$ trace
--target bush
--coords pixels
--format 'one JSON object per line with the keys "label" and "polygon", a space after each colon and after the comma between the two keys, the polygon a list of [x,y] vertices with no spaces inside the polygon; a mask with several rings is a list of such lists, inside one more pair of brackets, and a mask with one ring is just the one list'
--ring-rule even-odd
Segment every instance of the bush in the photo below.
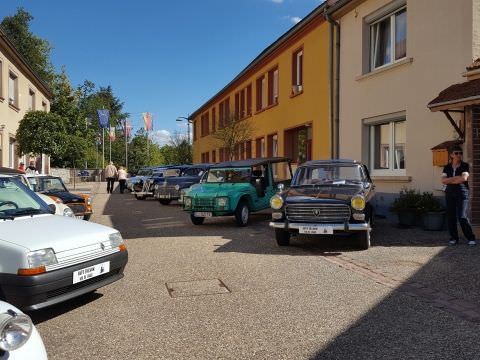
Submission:
{"label": "bush", "polygon": [[418,209],[420,213],[435,212],[439,212],[444,211],[444,207],[443,207],[441,202],[438,198],[434,197],[433,193],[425,192],[423,192],[421,196],[420,200],[418,204]]}
{"label": "bush", "polygon": [[400,192],[398,196],[394,201],[390,209],[390,211],[397,213],[404,211],[410,211],[419,212],[419,205],[422,199],[422,196],[418,190],[404,188]]}

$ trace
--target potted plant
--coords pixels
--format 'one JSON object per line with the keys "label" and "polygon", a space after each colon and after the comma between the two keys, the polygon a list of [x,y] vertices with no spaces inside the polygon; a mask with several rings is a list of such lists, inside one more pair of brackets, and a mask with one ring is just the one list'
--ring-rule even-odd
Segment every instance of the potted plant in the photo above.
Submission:
{"label": "potted plant", "polygon": [[422,195],[416,190],[403,188],[400,192],[398,197],[394,201],[390,209],[393,212],[397,214],[400,226],[414,226],[419,213],[419,203],[422,197]]}
{"label": "potted plant", "polygon": [[425,230],[439,231],[443,229],[445,217],[445,210],[440,200],[433,195],[433,193],[425,192],[421,196],[419,203],[419,210],[423,217],[423,226]]}

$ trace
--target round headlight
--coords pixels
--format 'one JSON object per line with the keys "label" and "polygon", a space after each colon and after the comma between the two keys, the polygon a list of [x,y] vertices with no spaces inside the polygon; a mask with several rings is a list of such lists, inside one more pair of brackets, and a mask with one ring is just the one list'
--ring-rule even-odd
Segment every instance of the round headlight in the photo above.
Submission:
{"label": "round headlight", "polygon": [[270,205],[273,209],[278,210],[282,208],[284,201],[282,197],[278,195],[274,195],[270,200]]}
{"label": "round headlight", "polygon": [[222,197],[220,197],[216,199],[217,203],[217,206],[222,207],[226,207],[228,203],[228,198]]}
{"label": "round headlight", "polygon": [[179,184],[175,185],[175,190],[178,191],[180,190],[180,186],[178,185]]}
{"label": "round headlight", "polygon": [[185,207],[191,207],[192,203],[192,199],[189,197],[185,197],[184,199],[184,203]]}
{"label": "round headlight", "polygon": [[11,310],[6,313],[0,314],[0,349],[8,352],[16,350],[26,343],[30,337],[33,329],[33,325],[29,317],[23,314],[18,314]]}
{"label": "round headlight", "polygon": [[355,195],[357,196],[352,197],[351,201],[351,205],[353,209],[358,210],[363,210],[365,207],[365,201],[364,197],[360,195]]}
{"label": "round headlight", "polygon": [[63,216],[72,217],[74,217],[74,214],[72,210],[68,207],[66,208],[65,208],[63,212]]}

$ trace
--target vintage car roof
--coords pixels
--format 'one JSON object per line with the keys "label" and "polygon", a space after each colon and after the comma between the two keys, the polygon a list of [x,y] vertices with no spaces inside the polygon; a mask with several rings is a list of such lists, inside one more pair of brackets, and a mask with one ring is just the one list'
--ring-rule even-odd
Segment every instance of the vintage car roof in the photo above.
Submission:
{"label": "vintage car roof", "polygon": [[211,168],[237,167],[247,167],[256,166],[269,163],[286,162],[284,161],[290,162],[291,160],[290,158],[282,157],[273,157],[269,158],[257,158],[245,160],[232,161],[228,161],[216,164],[211,166]]}
{"label": "vintage car roof", "polygon": [[344,164],[361,165],[361,163],[355,160],[349,159],[330,159],[326,160],[314,160],[308,161],[302,164],[301,166],[313,166],[331,164]]}

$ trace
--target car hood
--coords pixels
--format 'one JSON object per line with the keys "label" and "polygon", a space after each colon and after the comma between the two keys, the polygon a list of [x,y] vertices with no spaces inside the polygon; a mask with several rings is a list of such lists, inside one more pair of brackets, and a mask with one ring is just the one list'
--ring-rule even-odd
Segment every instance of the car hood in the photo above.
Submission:
{"label": "car hood", "polygon": [[[31,217],[20,217],[13,220],[0,221],[0,239],[12,243],[17,244],[32,251],[47,248],[53,248],[56,253],[106,241],[109,239],[109,235],[118,231],[109,227],[68,217],[52,215],[40,215]],[[30,233],[24,229],[32,229]]]}
{"label": "car hood", "polygon": [[289,203],[299,202],[314,201],[317,199],[331,200],[348,201],[355,195],[359,194],[363,195],[363,188],[359,185],[335,185],[331,186],[307,187],[291,188],[285,192],[286,202]]}
{"label": "car hood", "polygon": [[69,192],[63,191],[61,192],[42,192],[42,194],[49,196],[55,196],[59,198],[65,203],[75,203],[82,202],[82,204],[85,200],[82,196],[71,193]]}
{"label": "car hood", "polygon": [[227,197],[239,192],[249,192],[252,186],[250,183],[212,183],[208,184],[202,183],[193,185],[190,189],[191,189],[187,194],[187,196],[196,197],[194,196],[205,197],[216,197],[223,196]]}

